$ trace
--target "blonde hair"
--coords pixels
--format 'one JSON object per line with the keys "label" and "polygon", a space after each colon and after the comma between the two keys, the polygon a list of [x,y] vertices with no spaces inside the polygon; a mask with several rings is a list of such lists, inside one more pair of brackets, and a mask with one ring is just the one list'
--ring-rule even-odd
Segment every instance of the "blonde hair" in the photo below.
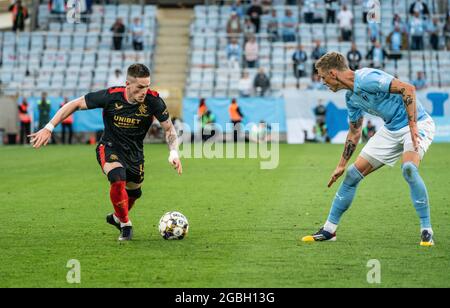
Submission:
{"label": "blonde hair", "polygon": [[325,71],[330,71],[331,69],[335,69],[340,71],[344,71],[349,69],[349,67],[346,59],[343,54],[342,54],[338,52],[329,52],[323,56],[316,62],[315,66],[317,70],[321,69]]}

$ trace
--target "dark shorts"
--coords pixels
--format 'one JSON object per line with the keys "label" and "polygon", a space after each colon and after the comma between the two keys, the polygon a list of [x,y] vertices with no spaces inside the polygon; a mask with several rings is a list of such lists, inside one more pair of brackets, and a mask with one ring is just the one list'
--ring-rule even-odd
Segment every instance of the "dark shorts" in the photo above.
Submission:
{"label": "dark shorts", "polygon": [[116,162],[121,164],[126,170],[126,182],[132,182],[139,184],[144,181],[144,161],[133,163],[128,162],[123,154],[113,148],[101,143],[96,147],[97,160],[103,170],[105,163],[112,163]]}

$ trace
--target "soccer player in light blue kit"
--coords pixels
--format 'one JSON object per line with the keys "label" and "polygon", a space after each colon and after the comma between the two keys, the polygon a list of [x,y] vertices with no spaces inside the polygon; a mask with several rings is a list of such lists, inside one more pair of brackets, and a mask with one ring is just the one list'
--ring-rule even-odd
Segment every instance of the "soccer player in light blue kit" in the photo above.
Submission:
{"label": "soccer player in light blue kit", "polygon": [[347,89],[346,102],[349,114],[350,127],[342,157],[328,184],[329,188],[344,174],[346,166],[352,156],[361,137],[363,114],[366,113],[381,117],[386,124],[369,141],[360,154],[355,163],[349,166],[344,180],[335,196],[326,224],[317,233],[302,238],[302,242],[331,241],[336,241],[336,230],[342,216],[352,203],[358,184],[368,175],[385,165],[393,166],[401,156],[403,177],[409,185],[412,202],[420,219],[421,229],[421,246],[434,246],[433,233],[430,218],[429,198],[425,184],[419,173],[419,165],[432,142],[435,131],[435,126],[433,120],[425,111],[421,104],[416,101],[416,95],[414,86],[396,79],[392,76],[380,70],[366,68],[355,71],[350,70],[344,56],[336,52],[330,52],[323,56],[316,64],[319,75],[326,85],[334,92]]}

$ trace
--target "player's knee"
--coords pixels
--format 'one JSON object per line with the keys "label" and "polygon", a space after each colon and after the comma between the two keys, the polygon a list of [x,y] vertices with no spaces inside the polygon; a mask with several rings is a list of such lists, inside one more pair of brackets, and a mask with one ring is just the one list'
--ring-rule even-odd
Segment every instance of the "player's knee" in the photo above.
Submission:
{"label": "player's knee", "polygon": [[136,189],[132,190],[127,189],[126,192],[127,190],[128,197],[135,198],[133,199],[138,199],[142,196],[142,192],[141,188]]}
{"label": "player's knee", "polygon": [[344,182],[346,184],[353,187],[357,186],[358,184],[364,177],[354,164],[353,164],[348,167],[346,176]]}
{"label": "player's knee", "polygon": [[410,162],[405,162],[402,166],[402,172],[403,176],[407,182],[413,182],[415,177],[415,175],[418,171],[418,170],[414,163]]}
{"label": "player's knee", "polygon": [[121,167],[117,168],[115,168],[110,171],[107,176],[110,183],[112,184],[116,182],[125,181],[126,181],[126,172],[125,168]]}

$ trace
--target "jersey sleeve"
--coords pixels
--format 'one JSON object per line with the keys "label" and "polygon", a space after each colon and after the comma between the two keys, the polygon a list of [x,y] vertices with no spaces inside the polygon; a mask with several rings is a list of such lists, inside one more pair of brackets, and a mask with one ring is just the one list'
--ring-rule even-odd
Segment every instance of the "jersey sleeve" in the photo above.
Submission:
{"label": "jersey sleeve", "polygon": [[86,103],[88,109],[103,108],[105,107],[107,103],[110,98],[109,97],[110,95],[107,89],[98,91],[94,92],[91,92],[85,95],[85,99]]}
{"label": "jersey sleeve", "polygon": [[355,106],[354,105],[351,100],[351,94],[347,94],[346,97],[346,103],[348,111],[349,121],[353,123],[356,122],[363,117],[363,111],[359,108]]}
{"label": "jersey sleeve", "polygon": [[156,104],[155,111],[154,115],[159,122],[163,122],[168,120],[170,116],[166,105],[162,98],[158,97],[156,99]]}
{"label": "jersey sleeve", "polygon": [[389,93],[391,84],[394,78],[393,76],[382,71],[378,70],[373,70],[361,78],[360,83],[360,89],[370,93],[374,93],[375,94],[381,92],[385,93]]}

